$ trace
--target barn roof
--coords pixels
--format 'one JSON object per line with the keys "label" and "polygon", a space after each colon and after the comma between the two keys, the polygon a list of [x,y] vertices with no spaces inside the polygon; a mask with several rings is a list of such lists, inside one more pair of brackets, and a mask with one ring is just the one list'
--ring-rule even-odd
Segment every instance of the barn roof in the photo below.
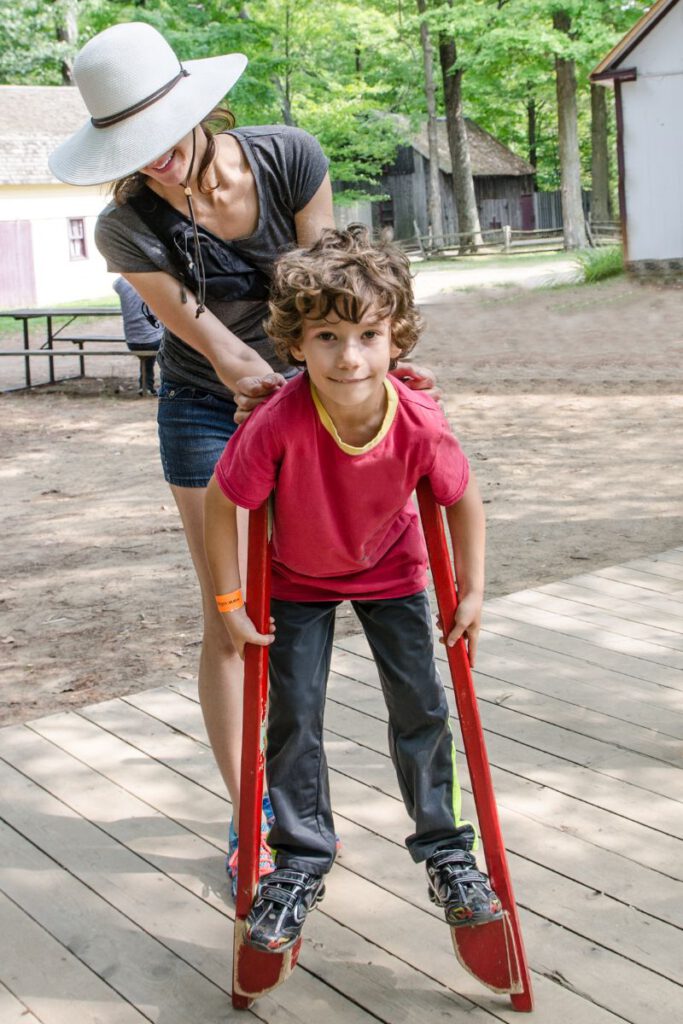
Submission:
{"label": "barn roof", "polygon": [[[469,143],[472,172],[475,177],[506,176],[521,176],[535,174],[535,168],[525,160],[515,154],[507,147],[473,121],[466,118],[466,129]],[[411,131],[409,119],[402,115],[396,115],[395,119],[406,135],[409,144],[426,158],[430,158],[426,121],[417,132]],[[453,173],[445,118],[439,117],[437,121],[437,131],[440,169],[447,174]]]}
{"label": "barn roof", "polygon": [[590,75],[591,80],[595,82],[607,81],[622,74],[629,74],[625,69],[620,69],[619,65],[629,56],[642,40],[677,4],[680,0],[657,0],[650,10],[644,14],[598,65]]}
{"label": "barn roof", "polygon": [[2,85],[0,89],[0,184],[33,184],[54,183],[56,180],[48,168],[47,157],[52,150],[86,122],[89,115],[78,90],[73,87],[41,86],[20,86]]}

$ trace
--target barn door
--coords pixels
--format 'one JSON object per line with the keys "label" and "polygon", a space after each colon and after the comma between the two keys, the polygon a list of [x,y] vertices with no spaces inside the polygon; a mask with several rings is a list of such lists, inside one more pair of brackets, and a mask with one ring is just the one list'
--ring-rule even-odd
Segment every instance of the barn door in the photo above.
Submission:
{"label": "barn door", "polygon": [[31,223],[25,219],[17,221],[0,221],[0,306],[7,307],[29,306],[35,303],[36,299],[32,244]]}
{"label": "barn door", "polygon": [[522,221],[522,231],[528,231],[535,230],[535,222],[534,199],[533,194],[523,194],[520,198],[521,213]]}

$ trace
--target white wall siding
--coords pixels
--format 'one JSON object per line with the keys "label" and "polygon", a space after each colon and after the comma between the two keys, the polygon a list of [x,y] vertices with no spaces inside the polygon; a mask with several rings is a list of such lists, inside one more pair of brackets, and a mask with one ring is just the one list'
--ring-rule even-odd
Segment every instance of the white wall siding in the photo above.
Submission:
{"label": "white wall siding", "polygon": [[683,73],[679,76],[642,78],[622,86],[624,127],[625,183],[629,261],[653,259],[683,259],[683,133],[681,129],[681,112],[683,108]]}
{"label": "white wall siding", "polygon": [[[0,186],[0,221],[28,220],[31,224],[35,287],[35,303],[39,306],[96,298],[106,298],[111,292],[111,284],[115,275],[107,273],[104,261],[94,244],[94,229],[97,216],[109,199],[100,188],[80,188],[59,185],[13,186]],[[70,219],[83,219],[85,226],[87,259],[70,259],[68,223]]]}
{"label": "white wall siding", "polygon": [[648,260],[683,260],[683,133],[681,129],[683,105],[683,3],[678,3],[623,61],[623,66],[637,68],[637,81],[622,83],[625,169],[625,191],[629,262]]}
{"label": "white wall siding", "polygon": [[634,49],[631,53],[626,55],[620,63],[620,67],[626,68],[636,66],[639,74],[674,72],[680,72],[683,55],[683,5],[679,1],[651,30]]}

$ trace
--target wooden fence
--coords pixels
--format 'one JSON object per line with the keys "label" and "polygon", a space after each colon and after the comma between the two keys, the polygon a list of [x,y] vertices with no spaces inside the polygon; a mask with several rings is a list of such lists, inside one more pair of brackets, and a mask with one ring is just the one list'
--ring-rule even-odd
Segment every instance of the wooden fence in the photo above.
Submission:
{"label": "wooden fence", "polygon": [[[398,243],[408,253],[421,256],[426,259],[472,256],[509,255],[524,253],[560,252],[565,248],[562,228],[525,231],[504,226],[500,228],[481,231],[481,243],[474,246],[468,243],[469,233],[453,233],[435,237],[416,234],[411,238],[402,240]],[[621,243],[620,225],[615,222],[589,225],[587,221],[586,227],[590,246],[617,245]]]}

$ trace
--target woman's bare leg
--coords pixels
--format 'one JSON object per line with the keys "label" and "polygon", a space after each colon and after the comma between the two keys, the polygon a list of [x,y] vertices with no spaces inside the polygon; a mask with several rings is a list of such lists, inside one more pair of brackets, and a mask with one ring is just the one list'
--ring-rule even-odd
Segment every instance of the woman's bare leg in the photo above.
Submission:
{"label": "woman's bare leg", "polygon": [[[204,549],[204,488],[185,488],[171,485],[171,489],[180,513],[192,559],[201,588],[204,620],[203,640],[199,666],[199,697],[208,736],[216,761],[233,803],[233,815],[238,821],[241,754],[243,664],[235,651],[214,600],[214,590]],[[240,560],[242,580],[245,581],[246,544],[242,542],[246,535],[246,514],[238,511],[238,523],[240,538]]]}

